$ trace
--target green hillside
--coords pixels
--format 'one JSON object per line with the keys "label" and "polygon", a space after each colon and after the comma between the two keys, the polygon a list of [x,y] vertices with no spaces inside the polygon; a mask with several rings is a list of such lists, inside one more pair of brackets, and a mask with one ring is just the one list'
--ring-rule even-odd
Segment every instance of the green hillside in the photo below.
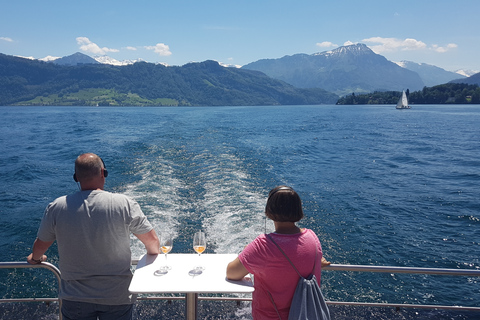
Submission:
{"label": "green hillside", "polygon": [[[432,87],[425,87],[421,90],[412,92],[407,92],[409,104],[480,104],[480,88],[477,84],[472,85],[463,83],[449,83]],[[398,91],[389,91],[385,92],[375,92],[367,94],[353,94],[345,96],[339,99],[337,103],[341,105],[368,104],[396,104],[402,93]]]}
{"label": "green hillside", "polygon": [[0,54],[0,105],[61,105],[90,106],[99,105],[122,106],[222,106],[245,105],[278,105],[331,104],[337,102],[338,96],[321,89],[299,89],[281,81],[275,80],[258,71],[222,67],[217,62],[211,61],[192,63],[179,67],[171,67],[143,62],[125,66],[115,66],[100,64],[88,64],[73,66],[64,66]]}

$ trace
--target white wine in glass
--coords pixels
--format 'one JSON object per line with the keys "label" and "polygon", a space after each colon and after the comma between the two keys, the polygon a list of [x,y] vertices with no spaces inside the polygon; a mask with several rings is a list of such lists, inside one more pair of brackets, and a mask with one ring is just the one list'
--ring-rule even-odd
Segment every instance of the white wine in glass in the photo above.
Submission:
{"label": "white wine in glass", "polygon": [[[198,254],[200,260],[200,255],[205,251],[206,247],[206,240],[205,233],[201,231],[199,231],[194,234],[193,247],[193,248]],[[199,266],[195,267],[195,271],[201,271],[198,273],[202,273],[200,272],[205,269],[203,266]]]}
{"label": "white wine in glass", "polygon": [[154,275],[164,275],[168,273],[168,270],[171,270],[171,266],[168,266],[167,254],[172,250],[173,246],[173,236],[170,234],[166,234],[162,233],[160,239],[160,249],[165,255],[165,265],[160,267],[159,269],[154,272]]}

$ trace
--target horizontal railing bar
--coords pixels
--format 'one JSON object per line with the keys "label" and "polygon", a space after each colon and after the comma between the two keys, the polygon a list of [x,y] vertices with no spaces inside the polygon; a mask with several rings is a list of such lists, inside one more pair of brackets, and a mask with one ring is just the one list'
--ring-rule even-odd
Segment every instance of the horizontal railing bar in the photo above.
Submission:
{"label": "horizontal railing bar", "polygon": [[[198,296],[198,300],[210,300],[215,301],[213,300],[224,301],[252,301],[252,298],[246,298],[248,297],[243,298],[239,297],[208,297]],[[140,296],[142,297],[137,297],[137,300],[184,300],[187,298],[184,296],[178,296],[173,297],[167,296]]]}
{"label": "horizontal railing bar", "polygon": [[433,305],[429,305],[407,304],[402,304],[380,303],[374,303],[352,302],[330,301],[325,301],[329,305],[336,305],[361,306],[368,307],[366,306],[375,307],[386,307],[403,308],[426,309],[448,309],[453,310],[474,311],[480,311],[480,307],[475,307],[455,306]]}
{"label": "horizontal railing bar", "polygon": [[184,300],[187,298],[184,296],[178,296],[173,297],[161,296],[141,296],[136,298],[138,299],[136,300],[147,300],[145,301],[154,300]]}
{"label": "horizontal railing bar", "polygon": [[400,273],[417,274],[446,275],[459,276],[480,276],[480,270],[466,269],[455,269],[433,268],[404,267],[388,266],[380,266],[358,265],[332,264],[328,266],[322,267],[322,271],[328,271],[332,270],[339,271],[347,271],[370,272]]}
{"label": "horizontal railing bar", "polygon": [[0,299],[0,303],[21,302],[57,302],[60,300],[57,298],[12,298],[10,299]]}
{"label": "horizontal railing bar", "polygon": [[[440,309],[451,310],[474,311],[480,311],[480,307],[451,306],[437,305],[400,304],[382,303],[345,302],[337,301],[325,301],[329,305],[353,306],[372,307],[381,307],[402,308],[425,309]],[[0,299],[0,303],[7,302],[58,302],[58,298],[25,298],[21,299]],[[205,297],[199,296],[197,300],[212,301],[252,301],[252,298],[228,297]],[[152,296],[148,297],[138,297],[137,300],[146,301],[167,300],[185,300],[185,297],[159,296]]]}
{"label": "horizontal railing bar", "polygon": [[[329,305],[337,305],[373,307],[386,307],[399,308],[434,309],[449,309],[453,310],[474,311],[480,311],[480,307],[451,306],[437,305],[429,305],[407,304],[378,303],[349,302],[333,301],[325,301]],[[205,297],[199,296],[197,300],[216,301],[252,301],[252,298],[228,297]],[[145,300],[149,301],[156,300],[183,300],[186,298],[184,297],[152,296],[148,297],[138,297],[137,300]]]}

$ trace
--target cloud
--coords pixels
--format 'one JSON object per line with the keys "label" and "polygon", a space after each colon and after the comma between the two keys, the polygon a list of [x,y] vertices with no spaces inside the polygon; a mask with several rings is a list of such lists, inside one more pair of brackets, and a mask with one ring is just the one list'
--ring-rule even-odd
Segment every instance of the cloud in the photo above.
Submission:
{"label": "cloud", "polygon": [[323,48],[338,47],[338,45],[328,41],[323,41],[325,42],[317,43],[316,46]]}
{"label": "cloud", "polygon": [[424,49],[432,50],[439,53],[444,53],[450,50],[454,49],[458,47],[456,44],[451,43],[445,46],[440,46],[435,44],[430,46],[423,42],[415,39],[410,38],[402,39],[393,38],[371,37],[373,38],[364,39],[360,41],[364,43],[370,44],[369,46],[374,52],[378,53],[400,51],[409,51],[426,50]]}
{"label": "cloud", "polygon": [[153,51],[161,56],[170,56],[172,53],[169,48],[169,46],[162,43],[158,43],[154,46],[146,46],[144,47],[148,50],[153,50]]}
{"label": "cloud", "polygon": [[454,49],[458,47],[458,45],[451,43],[444,47],[443,47],[436,45],[432,45],[432,49],[437,52],[440,53],[444,53],[452,49]]}
{"label": "cloud", "polygon": [[391,38],[374,37],[370,38],[361,40],[361,42],[374,45],[369,46],[374,52],[379,53],[396,51],[400,51],[421,50],[427,48],[427,46],[424,42],[413,39],[408,38],[403,40],[401,39]]}
{"label": "cloud", "polygon": [[82,51],[92,53],[98,55],[105,55],[109,52],[119,52],[119,50],[117,49],[113,49],[105,47],[101,48],[96,44],[92,42],[86,37],[77,37],[76,39],[78,46],[79,44]]}
{"label": "cloud", "polygon": [[1,40],[8,42],[13,42],[13,41],[11,38],[7,37],[0,37],[0,41]]}
{"label": "cloud", "polygon": [[125,48],[128,50],[135,51],[138,49],[136,47],[128,46]]}

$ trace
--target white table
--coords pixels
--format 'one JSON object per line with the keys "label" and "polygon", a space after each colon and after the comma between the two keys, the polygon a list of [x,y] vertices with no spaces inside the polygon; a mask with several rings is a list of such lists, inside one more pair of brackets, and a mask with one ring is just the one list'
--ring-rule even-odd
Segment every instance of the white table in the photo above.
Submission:
{"label": "white table", "polygon": [[[167,274],[160,276],[153,275],[156,269],[165,264],[165,256],[161,254],[159,255],[143,255],[139,261],[129,288],[130,293],[184,293],[186,296],[186,319],[190,320],[197,319],[197,305],[199,293],[250,293],[254,290],[252,281],[246,278],[240,281],[233,281],[226,279],[226,270],[227,264],[236,258],[237,254],[202,254],[200,257],[196,254],[168,254],[168,265],[172,267]],[[201,274],[192,276],[191,272],[198,264],[205,268]]]}

